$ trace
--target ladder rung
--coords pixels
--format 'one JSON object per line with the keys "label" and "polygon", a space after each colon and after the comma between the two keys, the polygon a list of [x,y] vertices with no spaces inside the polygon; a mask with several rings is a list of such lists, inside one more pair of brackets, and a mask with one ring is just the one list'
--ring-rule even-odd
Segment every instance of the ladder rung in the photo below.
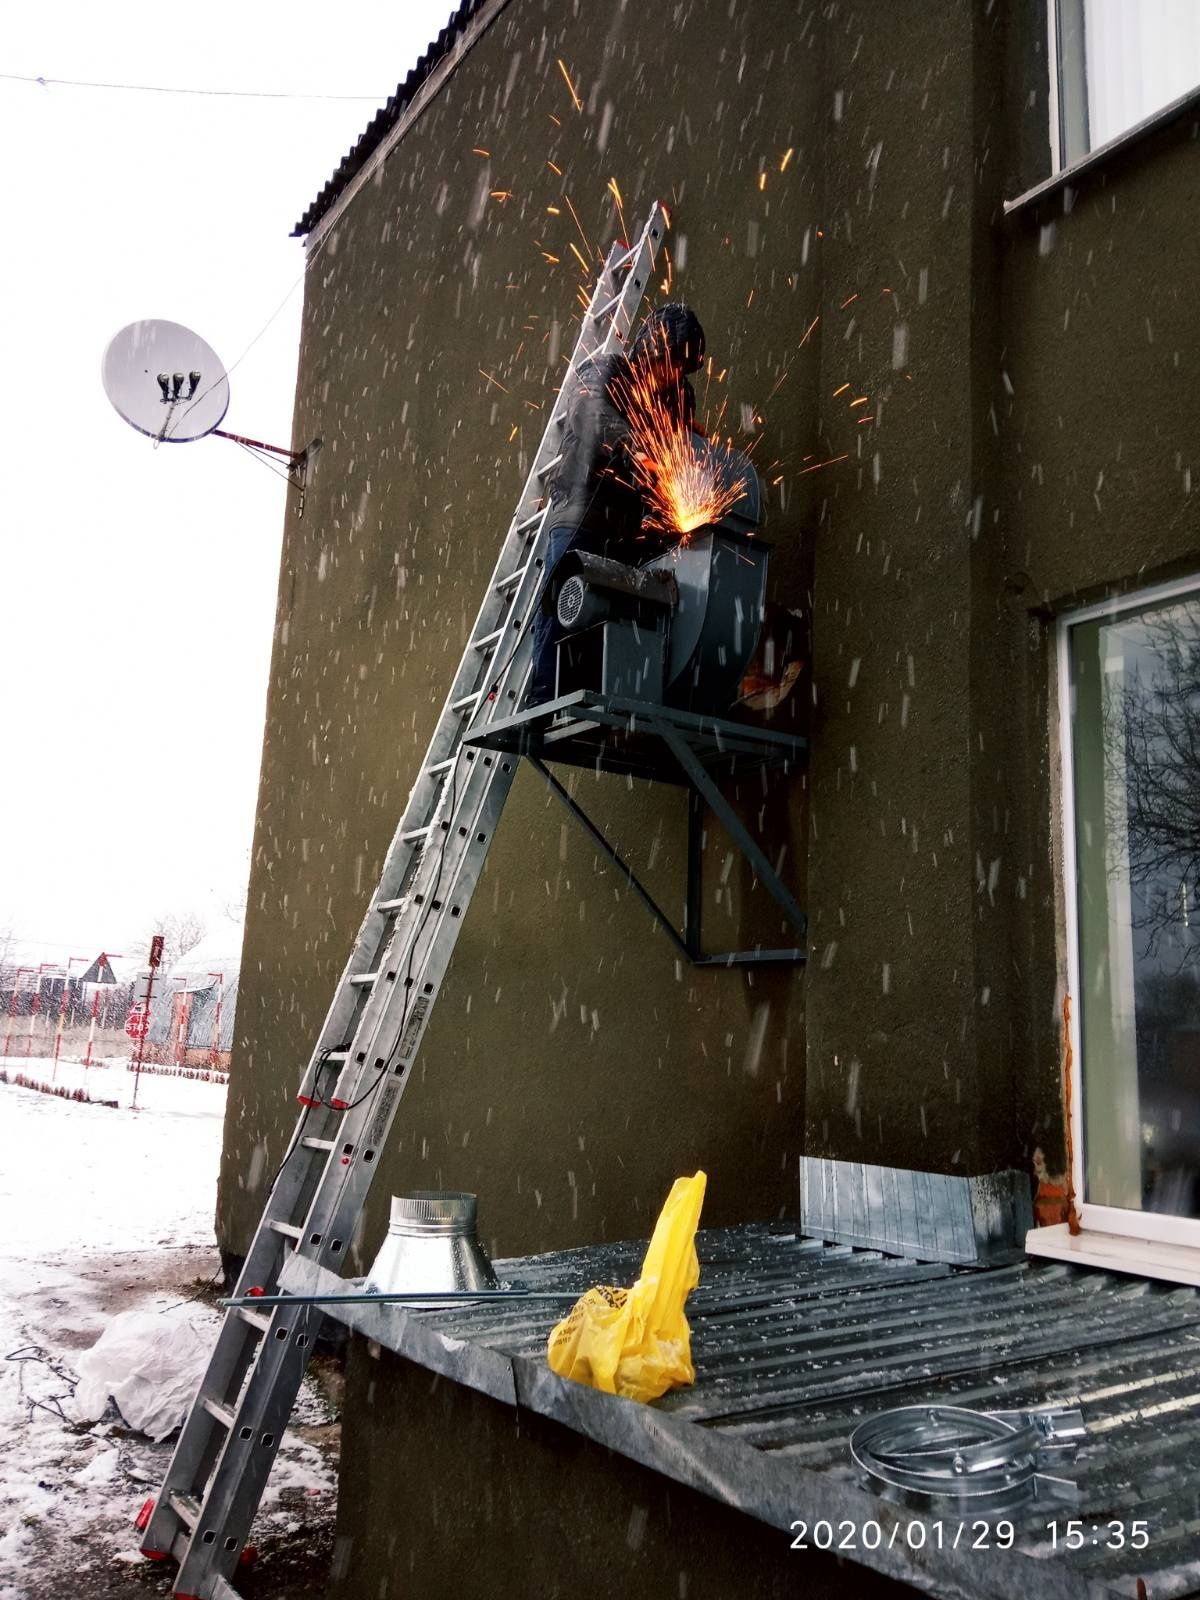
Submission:
{"label": "ladder rung", "polygon": [[407,903],[407,897],[377,902],[375,908],[378,913],[387,914],[401,910]]}
{"label": "ladder rung", "polygon": [[561,451],[538,469],[535,475],[539,478],[543,478],[558,467],[562,460]]}
{"label": "ladder rung", "polygon": [[494,586],[495,593],[502,593],[513,587],[517,586],[525,575],[528,569],[528,563],[497,582]]}
{"label": "ladder rung", "polygon": [[237,1311],[238,1318],[261,1334],[265,1334],[270,1329],[270,1318],[264,1314],[253,1311],[245,1307],[239,1307]]}
{"label": "ladder rung", "polygon": [[303,1235],[303,1228],[275,1219],[270,1219],[267,1225],[276,1234],[298,1241]]}
{"label": "ladder rung", "polygon": [[432,830],[434,824],[430,823],[418,828],[403,831],[400,836],[402,842],[408,843],[426,837]]}
{"label": "ladder rung", "polygon": [[598,320],[612,313],[620,303],[621,297],[619,293],[615,295],[602,306],[598,308],[594,314],[595,319]]}
{"label": "ladder rung", "polygon": [[301,1141],[302,1146],[312,1150],[330,1152],[334,1147],[335,1141],[306,1135]]}
{"label": "ladder rung", "polygon": [[[542,519],[547,509],[543,506],[539,506],[535,511],[524,518],[514,522],[512,532],[517,533],[523,533],[536,526]],[[556,420],[560,420],[565,413],[560,413]]]}
{"label": "ladder rung", "polygon": [[344,1061],[349,1059],[349,1051],[345,1049],[337,1050],[324,1051],[321,1053],[323,1061]]}
{"label": "ladder rung", "polygon": [[454,766],[458,757],[453,757],[431,764],[425,767],[424,772],[424,776],[433,776],[448,770]]}
{"label": "ladder rung", "polygon": [[179,1518],[190,1529],[194,1529],[199,1520],[200,1514],[200,1504],[194,1497],[173,1492],[168,1495],[168,1502]]}
{"label": "ladder rung", "polygon": [[349,980],[350,984],[357,987],[366,987],[371,986],[376,982],[379,975],[378,970],[369,973],[352,975]]}
{"label": "ladder rung", "polygon": [[504,637],[506,632],[505,628],[500,628],[472,642],[472,648],[476,650],[483,650],[490,649]]}
{"label": "ladder rung", "polygon": [[227,1431],[232,1430],[235,1422],[234,1412],[228,1407],[206,1395],[202,1401],[205,1411],[223,1426]]}
{"label": "ladder rung", "polygon": [[487,691],[482,688],[452,702],[450,709],[454,711],[461,711],[475,706]]}

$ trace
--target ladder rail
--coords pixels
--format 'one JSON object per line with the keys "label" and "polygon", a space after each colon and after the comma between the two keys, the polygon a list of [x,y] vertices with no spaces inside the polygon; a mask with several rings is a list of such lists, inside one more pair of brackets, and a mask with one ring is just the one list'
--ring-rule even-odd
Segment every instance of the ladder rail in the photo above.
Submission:
{"label": "ladder rail", "polygon": [[[587,363],[624,340],[641,303],[666,222],[656,205],[633,249],[613,247],[596,288],[477,617],[426,753],[300,1087],[307,1103],[250,1247],[237,1290],[273,1289],[284,1261],[295,1251],[334,1268],[343,1263],[388,1135],[515,775],[518,758],[463,749],[470,728],[505,714],[524,692],[533,666],[529,612],[542,587],[548,505],[543,482],[557,463],[564,395]],[[145,1535],[144,1549],[175,1552],[186,1539],[175,1591],[211,1600],[231,1593],[227,1581],[251,1525],[320,1324],[319,1309],[283,1307],[267,1316],[227,1314],[201,1388],[183,1429]],[[200,1511],[190,1530],[176,1507],[194,1500]],[[515,645],[504,659],[505,635],[511,631]],[[405,840],[420,827],[425,837]]]}
{"label": "ladder rail", "polygon": [[[481,604],[421,766],[385,858],[378,891],[360,924],[343,977],[337,987],[306,1072],[301,1094],[309,1094],[319,1060],[334,1040],[340,1043],[362,1009],[354,992],[346,993],[346,975],[365,970],[373,948],[378,950],[390,931],[375,907],[379,901],[400,897],[419,846],[402,836],[434,822],[444,793],[444,774],[433,780],[428,771],[456,755],[466,728],[454,704],[485,681],[491,661],[473,648],[479,637],[520,625],[520,613],[541,588],[541,561],[534,552],[542,540],[548,508],[542,490],[548,464],[557,460],[562,421],[556,396]],[[597,346],[590,336],[591,308],[586,315],[569,362],[564,387],[577,381],[579,363],[600,348],[625,338],[638,306],[627,309],[620,295],[610,334]],[[628,285],[641,299],[649,274],[642,241],[632,251],[613,246],[593,298],[594,305],[611,286],[615,272],[628,260]],[[523,576],[513,591],[499,592],[522,555]],[[653,212],[648,230],[656,220]]]}

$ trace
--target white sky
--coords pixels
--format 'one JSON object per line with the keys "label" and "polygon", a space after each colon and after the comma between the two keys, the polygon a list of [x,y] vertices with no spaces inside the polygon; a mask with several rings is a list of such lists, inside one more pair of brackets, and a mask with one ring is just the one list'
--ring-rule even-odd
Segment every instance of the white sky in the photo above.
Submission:
{"label": "white sky", "polygon": [[99,364],[108,339],[129,321],[160,316],[194,327],[232,368],[294,285],[283,311],[232,374],[226,429],[289,446],[302,291],[303,245],[288,234],[361,131],[450,15],[450,0],[236,5],[220,0],[190,10],[117,0],[111,6],[48,1],[7,11],[3,73],[177,87],[380,97],[358,101],[209,97],[0,82],[0,146],[4,151],[6,222],[0,307],[2,482],[0,493],[0,669],[4,698],[0,775],[0,935],[10,928],[36,960],[127,949],[158,912],[196,909],[212,919],[244,893],[255,805],[284,504],[284,484],[232,443],[216,439],[157,447],[120,420],[100,389]]}

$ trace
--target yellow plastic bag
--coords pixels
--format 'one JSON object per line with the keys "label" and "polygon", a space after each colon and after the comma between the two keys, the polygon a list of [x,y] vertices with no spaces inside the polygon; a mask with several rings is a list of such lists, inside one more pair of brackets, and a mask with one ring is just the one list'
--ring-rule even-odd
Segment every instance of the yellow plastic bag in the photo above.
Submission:
{"label": "yellow plastic bag", "polygon": [[637,1281],[631,1289],[602,1286],[587,1291],[549,1335],[547,1354],[550,1368],[560,1375],[607,1392],[643,1402],[657,1398],[673,1386],[693,1383],[695,1375],[690,1353],[690,1332],[683,1308],[700,1275],[694,1240],[706,1188],[706,1174],[701,1170],[692,1177],[676,1179],[660,1214]]}

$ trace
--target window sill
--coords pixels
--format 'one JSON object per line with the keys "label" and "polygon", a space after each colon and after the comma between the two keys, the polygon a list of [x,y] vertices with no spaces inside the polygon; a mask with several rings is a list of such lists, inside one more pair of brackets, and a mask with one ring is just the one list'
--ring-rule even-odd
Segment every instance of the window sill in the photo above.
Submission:
{"label": "window sill", "polygon": [[1200,1250],[1155,1240],[1141,1239],[1086,1229],[1073,1236],[1065,1223],[1054,1226],[1031,1229],[1026,1235],[1025,1248],[1028,1255],[1134,1274],[1180,1284],[1200,1286]]}
{"label": "window sill", "polygon": [[1034,208],[1039,202],[1064,190],[1075,188],[1109,163],[1112,158],[1131,149],[1154,134],[1193,113],[1200,112],[1200,86],[1197,86],[1078,160],[1012,200],[1003,202],[1003,210],[1005,218]]}

